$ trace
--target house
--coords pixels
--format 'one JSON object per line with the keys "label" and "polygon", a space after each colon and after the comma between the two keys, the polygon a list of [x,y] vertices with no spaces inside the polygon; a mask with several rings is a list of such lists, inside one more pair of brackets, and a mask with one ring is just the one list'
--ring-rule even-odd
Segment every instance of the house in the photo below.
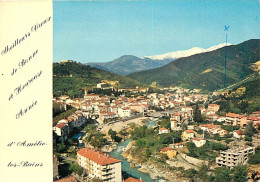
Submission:
{"label": "house", "polygon": [[213,135],[217,134],[222,137],[223,137],[227,134],[229,133],[229,132],[221,128],[213,128],[209,130],[209,133]]}
{"label": "house", "polygon": [[251,115],[256,117],[260,117],[260,111],[256,111],[251,114]]}
{"label": "house", "polygon": [[207,131],[208,133],[212,133],[213,130],[219,128],[221,128],[221,125],[207,124],[202,124],[204,125],[200,125],[200,129],[204,131]]}
{"label": "house", "polygon": [[193,130],[186,130],[182,133],[181,137],[183,141],[186,141],[191,139],[194,138],[195,134]]}
{"label": "house", "polygon": [[125,107],[121,108],[118,108],[118,116],[124,118],[130,117],[134,114],[132,114],[132,109],[131,111],[130,107]]}
{"label": "house", "polygon": [[110,113],[105,113],[101,114],[101,118],[100,116],[101,120],[105,121],[104,120],[108,119],[112,119],[117,117],[117,114],[112,112],[108,112]]}
{"label": "house", "polygon": [[130,177],[128,178],[123,182],[146,182],[140,178],[141,179],[133,178],[134,177]]}
{"label": "house", "polygon": [[171,130],[177,130],[181,128],[177,126],[178,122],[178,121],[172,118],[170,118],[171,126]]}
{"label": "house", "polygon": [[248,122],[252,122],[254,126],[258,125],[259,122],[260,124],[260,117],[251,116],[249,117],[248,118]]}
{"label": "house", "polygon": [[245,131],[241,130],[237,130],[233,132],[234,139],[235,138],[240,139],[245,138]]}
{"label": "house", "polygon": [[86,94],[85,96],[84,94],[84,99],[89,100],[98,99],[100,96],[96,94]]}
{"label": "house", "polygon": [[254,154],[255,152],[255,147],[247,146],[243,147],[236,147],[229,149],[225,151],[220,151],[220,156],[216,158],[216,163],[218,167],[220,167],[224,166],[230,168],[230,169],[240,164],[245,164],[248,160],[249,153],[250,154]]}
{"label": "house", "polygon": [[195,136],[192,140],[192,141],[195,145],[197,147],[202,147],[205,143],[206,145],[206,140],[198,138],[195,138]]}
{"label": "house", "polygon": [[59,140],[62,141],[66,141],[69,133],[69,129],[67,124],[63,123],[60,123],[56,125],[53,129],[54,131],[57,135],[58,137],[59,135]]}
{"label": "house", "polygon": [[247,124],[247,117],[246,117],[243,115],[241,115],[233,113],[227,113],[226,116],[225,121],[225,125],[239,126],[243,127],[245,124],[246,122]]}
{"label": "house", "polygon": [[179,123],[181,120],[181,114],[179,113],[174,113],[172,116],[173,119],[178,121]]}
{"label": "house", "polygon": [[88,176],[91,178],[97,178],[103,181],[109,181],[122,182],[121,167],[121,161],[104,153],[88,148],[81,148],[77,153],[77,160],[78,164],[88,172]]}
{"label": "house", "polygon": [[169,129],[165,128],[160,128],[159,130],[159,134],[169,133],[171,131]]}
{"label": "house", "polygon": [[215,114],[218,110],[219,112],[220,106],[217,104],[209,104],[208,106],[208,110],[211,111],[215,112]]}
{"label": "house", "polygon": [[174,149],[169,147],[165,147],[161,149],[160,152],[161,153],[166,154],[170,160],[171,159],[173,158],[177,155],[177,151]]}
{"label": "house", "polygon": [[217,121],[218,117],[218,115],[214,114],[210,114],[206,116],[207,120],[210,121]]}
{"label": "house", "polygon": [[57,180],[53,181],[56,182],[78,182],[75,177],[71,176]]}
{"label": "house", "polygon": [[176,148],[180,148],[184,147],[184,143],[182,142],[178,143],[174,143],[174,147]]}

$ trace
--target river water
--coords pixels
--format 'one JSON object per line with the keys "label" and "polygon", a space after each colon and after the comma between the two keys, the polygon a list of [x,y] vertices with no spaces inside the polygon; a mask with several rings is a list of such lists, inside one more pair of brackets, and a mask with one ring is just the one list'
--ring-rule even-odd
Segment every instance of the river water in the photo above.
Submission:
{"label": "river water", "polygon": [[[119,143],[117,149],[107,154],[120,160],[121,160],[122,170],[122,171],[127,173],[127,174],[138,179],[143,178],[141,179],[147,182],[157,182],[158,180],[151,179],[149,175],[149,174],[138,171],[138,168],[134,167],[132,168],[130,167],[130,163],[125,160],[121,155],[122,151],[123,153],[123,148],[125,148],[132,140],[133,139],[128,139],[123,142]],[[155,126],[156,122],[152,120],[146,123],[147,126]]]}
{"label": "river water", "polygon": [[122,151],[123,152],[122,148],[127,146],[132,140],[130,139],[128,139],[123,142],[119,143],[117,149],[107,154],[120,160],[121,160],[122,170],[131,176],[139,179],[140,177],[147,182],[154,182],[158,181],[156,180],[151,179],[149,175],[145,173],[138,171],[138,168],[133,167],[133,168],[130,167],[130,163],[125,160],[121,155]]}

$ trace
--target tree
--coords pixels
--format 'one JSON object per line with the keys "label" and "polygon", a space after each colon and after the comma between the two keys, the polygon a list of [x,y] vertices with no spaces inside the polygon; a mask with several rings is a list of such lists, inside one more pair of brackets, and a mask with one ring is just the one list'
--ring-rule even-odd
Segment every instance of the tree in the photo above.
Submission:
{"label": "tree", "polygon": [[248,163],[251,164],[260,164],[260,147],[257,147],[255,153],[256,154],[253,154],[249,155],[249,158]]}
{"label": "tree", "polygon": [[116,131],[115,131],[111,129],[109,129],[108,133],[113,140],[115,140],[115,139],[117,135]]}
{"label": "tree", "polygon": [[116,131],[113,131],[111,128],[108,132],[108,133],[112,139],[113,140],[116,142],[119,142],[123,139],[119,137],[118,138]]}
{"label": "tree", "polygon": [[209,177],[207,173],[208,169],[207,165],[203,164],[204,165],[200,166],[198,173],[198,177],[203,181],[207,181],[207,180]]}
{"label": "tree", "polygon": [[196,105],[194,110],[193,119],[195,122],[201,123],[202,122],[202,118],[201,113],[199,109],[199,107],[200,106]]}
{"label": "tree", "polygon": [[69,170],[70,170],[79,175],[81,175],[83,172],[83,168],[78,165],[79,164],[73,163],[71,164],[70,165]]}
{"label": "tree", "polygon": [[250,122],[246,127],[245,131],[245,135],[249,137],[251,137],[256,133],[257,133],[256,129],[254,127],[252,122]]}
{"label": "tree", "polygon": [[236,166],[233,170],[234,171],[233,174],[232,178],[234,182],[243,182],[247,181],[248,171],[248,167],[245,165],[240,165]]}
{"label": "tree", "polygon": [[88,132],[87,133],[91,132],[95,132],[97,127],[98,126],[96,126],[93,124],[88,124],[84,129],[84,131]]}
{"label": "tree", "polygon": [[220,168],[216,168],[214,172],[215,176],[215,181],[218,182],[230,182],[232,178],[231,177],[231,171],[225,167],[218,167]]}
{"label": "tree", "polygon": [[61,153],[66,151],[66,145],[64,143],[61,143],[57,144],[57,145],[56,149],[58,153]]}

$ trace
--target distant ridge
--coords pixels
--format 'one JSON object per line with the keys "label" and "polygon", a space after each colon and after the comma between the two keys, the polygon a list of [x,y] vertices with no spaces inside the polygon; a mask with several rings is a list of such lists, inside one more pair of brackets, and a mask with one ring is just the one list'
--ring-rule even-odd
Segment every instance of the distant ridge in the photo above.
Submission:
{"label": "distant ridge", "polygon": [[[165,65],[179,58],[183,57],[187,57],[196,54],[213,51],[217,49],[221,48],[225,46],[225,44],[218,44],[220,45],[213,46],[207,49],[205,49],[197,47],[192,48],[188,50],[171,52],[161,55],[149,56],[145,56],[141,58],[131,55],[125,55],[118,58],[112,61],[106,62],[96,63],[94,62],[86,63],[86,65],[97,68],[112,72],[118,74],[123,75],[127,75],[134,72],[142,71],[157,68]],[[227,44],[230,45],[232,44]]]}
{"label": "distant ridge", "polygon": [[[187,50],[171,52],[165,54],[159,55],[149,56],[145,56],[142,58],[147,58],[155,60],[173,59],[174,60],[179,58],[186,57],[197,54],[208,52],[214,51],[215,50],[226,46],[226,44],[224,43],[218,45],[210,47],[211,48],[206,49],[198,47],[195,47]],[[229,46],[233,44],[227,43],[227,46]]]}
{"label": "distant ridge", "polygon": [[[138,72],[128,75],[128,77],[144,82],[148,84],[155,82],[159,85],[167,87],[170,86],[181,86],[191,88],[200,88],[205,90],[212,91],[223,88],[224,72],[224,60],[225,48],[222,48],[209,52],[194,55],[187,57],[180,58],[170,63],[159,68]],[[227,85],[233,84],[244,79],[251,74],[254,73],[253,64],[260,60],[260,39],[252,39],[236,45],[232,45],[227,47]]]}

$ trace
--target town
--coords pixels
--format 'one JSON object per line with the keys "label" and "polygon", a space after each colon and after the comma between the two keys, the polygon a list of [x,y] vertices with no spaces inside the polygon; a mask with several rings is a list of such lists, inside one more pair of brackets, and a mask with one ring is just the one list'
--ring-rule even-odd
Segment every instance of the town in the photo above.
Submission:
{"label": "town", "polygon": [[72,98],[67,95],[53,97],[53,145],[54,150],[53,163],[54,181],[60,182],[71,181],[91,181],[96,182],[101,181],[116,182],[183,181],[192,181],[196,180],[209,181],[256,181],[260,179],[259,163],[260,149],[260,137],[259,133],[260,125],[260,111],[256,110],[251,113],[226,112],[223,98],[227,98],[240,92],[241,88],[237,90],[226,92],[219,92],[203,93],[198,89],[186,89],[179,87],[162,88],[158,89],[149,88],[121,89],[112,86],[118,83],[105,81],[97,84],[95,89],[90,90],[84,89],[84,98]]}

